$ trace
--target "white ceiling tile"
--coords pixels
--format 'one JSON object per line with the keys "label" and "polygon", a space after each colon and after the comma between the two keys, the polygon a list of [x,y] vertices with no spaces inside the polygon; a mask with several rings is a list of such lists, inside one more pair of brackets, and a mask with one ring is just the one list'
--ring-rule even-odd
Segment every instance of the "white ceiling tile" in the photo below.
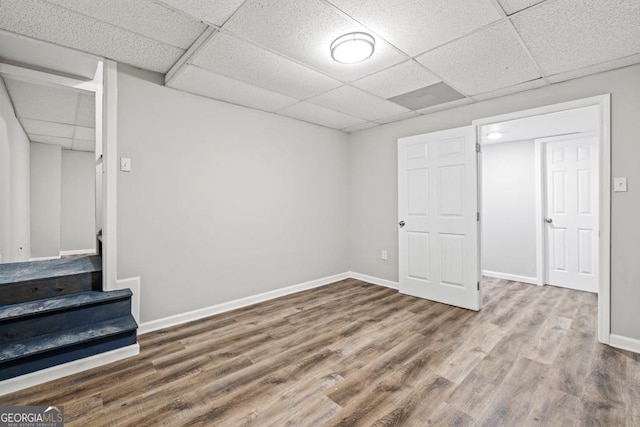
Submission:
{"label": "white ceiling tile", "polygon": [[432,106],[418,111],[418,113],[424,115],[433,113],[462,106],[475,102],[470,98],[461,99],[445,103]]}
{"label": "white ceiling tile", "polygon": [[30,118],[53,122],[72,124],[74,123],[78,93],[68,88],[56,87],[24,82],[23,81],[6,78],[5,82],[16,111],[16,115],[20,118]]}
{"label": "white ceiling tile", "polygon": [[583,68],[549,76],[548,78],[551,83],[556,83],[589,75],[599,73],[640,63],[640,53],[638,54],[590,66]]}
{"label": "white ceiling tile", "polygon": [[401,2],[385,0],[357,1],[350,0],[328,0],[333,4],[408,54],[413,56],[431,49],[455,39],[503,17],[491,0],[405,0]]}
{"label": "white ceiling tile", "polygon": [[419,116],[419,114],[415,112],[411,111],[409,112],[400,114],[376,120],[375,121],[376,123],[381,124],[386,124],[399,121],[408,119]]}
{"label": "white ceiling tile", "polygon": [[640,53],[640,0],[558,0],[546,2],[539,6],[522,12],[513,17],[513,24],[538,63],[546,74],[552,75]]}
{"label": "white ceiling tile", "polygon": [[363,119],[372,121],[386,117],[408,112],[409,110],[392,102],[384,100],[350,86],[344,86],[313,98],[309,99],[310,102]]}
{"label": "white ceiling tile", "polygon": [[178,76],[171,80],[169,86],[192,93],[232,103],[266,111],[274,112],[293,104],[299,100],[223,76],[216,74],[189,64]]}
{"label": "white ceiling tile", "polygon": [[89,141],[95,141],[95,129],[86,127],[79,126],[75,126],[75,131],[73,135],[73,139],[77,139]]}
{"label": "white ceiling tile", "polygon": [[538,88],[545,86],[547,84],[544,79],[540,78],[538,79],[505,88],[473,96],[474,101],[480,101],[499,97],[504,96],[515,93]]}
{"label": "white ceiling tile", "polygon": [[245,41],[239,39],[227,33],[221,32],[215,35],[197,54],[190,62],[196,65],[219,74],[239,80],[296,98],[303,99],[326,92],[341,85],[338,81],[318,72]]}
{"label": "white ceiling tile", "polygon": [[151,38],[166,44],[182,48],[186,50],[205,29],[206,25],[196,20],[174,11],[164,6],[148,0],[111,0],[107,1],[101,0],[47,0],[47,1],[128,30]]}
{"label": "white ceiling tile", "polygon": [[76,112],[75,124],[81,126],[89,127],[91,128],[95,127],[95,96],[81,93],[78,98],[77,113]]}
{"label": "white ceiling tile", "polygon": [[395,96],[407,93],[417,89],[431,85],[440,81],[440,79],[412,60],[410,60],[381,71],[352,83],[352,85],[386,99]]}
{"label": "white ceiling tile", "polygon": [[95,150],[95,142],[93,141],[89,141],[78,139],[73,139],[71,147],[74,151],[83,151],[94,152]]}
{"label": "white ceiling tile", "polygon": [[20,121],[26,133],[29,134],[45,135],[66,138],[72,138],[74,133],[74,126],[70,124],[58,123],[26,118],[21,118]]}
{"label": "white ceiling tile", "polygon": [[355,132],[368,129],[375,127],[380,126],[379,124],[372,122],[366,122],[365,124],[348,127],[343,129],[341,129],[345,132]]}
{"label": "white ceiling tile", "polygon": [[504,21],[429,52],[416,58],[421,63],[441,77],[457,90],[467,95],[477,94],[491,91],[538,78],[539,74],[530,58],[518,41],[509,23]]}
{"label": "white ceiling tile", "polygon": [[159,0],[163,3],[194,17],[198,19],[218,26],[223,24],[236,10],[245,0]]}
{"label": "white ceiling tile", "polygon": [[317,105],[306,102],[299,102],[276,113],[293,118],[310,122],[336,129],[341,129],[352,126],[363,124],[367,121]]}
{"label": "white ceiling tile", "polygon": [[149,70],[165,73],[183,54],[184,50],[128,31],[54,5],[34,0],[1,0],[0,5],[0,28],[20,34],[102,56]]}
{"label": "white ceiling tile", "polygon": [[72,138],[63,138],[51,136],[42,135],[26,134],[31,142],[35,142],[55,145],[59,145],[65,148],[71,148],[72,144]]}
{"label": "white ceiling tile", "polygon": [[507,15],[511,15],[515,13],[540,3],[545,0],[498,0],[503,8]]}
{"label": "white ceiling tile", "polygon": [[408,59],[382,40],[376,39],[375,51],[371,58],[360,63],[351,65],[337,63],[331,58],[330,45],[336,38],[347,33],[358,31],[368,32],[365,28],[345,16],[336,9],[323,1],[309,0],[284,1],[279,0],[249,0],[229,19],[224,28],[244,38],[330,75],[342,81],[352,81]]}

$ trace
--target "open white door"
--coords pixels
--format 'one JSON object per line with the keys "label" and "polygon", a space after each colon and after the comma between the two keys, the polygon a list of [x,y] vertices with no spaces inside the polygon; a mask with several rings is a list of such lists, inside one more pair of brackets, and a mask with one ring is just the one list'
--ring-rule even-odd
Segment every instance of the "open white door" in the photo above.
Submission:
{"label": "open white door", "polygon": [[598,155],[597,136],[585,134],[541,139],[545,144],[546,194],[546,213],[547,275],[545,283],[594,293],[598,292],[598,175]]}
{"label": "open white door", "polygon": [[473,310],[480,310],[479,271],[478,196],[476,138],[475,126],[448,130],[398,139],[399,225],[399,292]]}

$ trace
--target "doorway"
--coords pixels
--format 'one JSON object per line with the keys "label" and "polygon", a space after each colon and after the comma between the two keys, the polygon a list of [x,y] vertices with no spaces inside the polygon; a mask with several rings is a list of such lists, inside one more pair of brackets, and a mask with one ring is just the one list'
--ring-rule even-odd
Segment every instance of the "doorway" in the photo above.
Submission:
{"label": "doorway", "polygon": [[[450,164],[438,164],[438,157],[443,158],[450,154],[473,151],[474,155],[482,149],[481,142],[498,124],[522,120],[540,120],[543,116],[555,113],[571,114],[576,110],[592,107],[598,127],[594,131],[598,141],[597,154],[598,178],[591,182],[597,189],[599,202],[592,205],[597,212],[598,235],[597,254],[591,253],[591,259],[596,256],[594,275],[598,291],[598,341],[608,344],[610,337],[610,265],[610,95],[604,95],[472,121],[472,126],[457,129],[461,135],[449,135],[444,131],[398,139],[399,243],[399,282],[400,292],[477,310],[482,307],[469,307],[462,298],[471,297],[481,302],[479,282],[482,274],[481,228],[483,213],[482,203],[475,203],[481,190],[482,164],[480,153],[477,157],[477,168],[471,165],[463,155]],[[446,230],[448,213],[442,210],[442,203],[452,194],[470,194],[478,215],[470,215],[463,199],[456,217],[465,223],[465,234]],[[437,186],[447,178],[452,166],[464,171],[456,181],[461,187],[452,191]],[[465,256],[451,257],[451,245],[444,244],[443,236],[457,237],[459,254],[464,251]],[[535,282],[546,281],[539,273],[547,265],[543,257],[536,257]],[[537,135],[534,139],[577,133],[575,129],[553,130],[546,134]],[[544,218],[541,205],[536,211],[537,236],[542,236]],[[449,283],[441,279],[446,271],[456,273],[456,283]],[[468,129],[476,133],[476,138],[470,139],[463,137]],[[413,229],[418,219],[428,225],[422,229]],[[536,252],[541,251],[543,240],[536,238]],[[447,290],[447,300],[440,300],[437,293]],[[543,182],[542,173],[537,171],[537,182]],[[541,200],[542,188],[538,187],[538,199]],[[464,288],[466,292],[456,292],[455,287]],[[560,124],[566,128],[567,120],[560,120]],[[459,148],[453,152],[448,151],[453,145]],[[463,177],[473,176],[470,182]],[[469,264],[477,267],[474,273]]]}

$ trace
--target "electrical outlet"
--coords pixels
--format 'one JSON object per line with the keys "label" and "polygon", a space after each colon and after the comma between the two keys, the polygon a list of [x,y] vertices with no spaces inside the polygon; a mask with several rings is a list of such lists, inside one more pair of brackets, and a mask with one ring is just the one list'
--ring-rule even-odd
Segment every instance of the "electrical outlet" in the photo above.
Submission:
{"label": "electrical outlet", "polygon": [[387,260],[388,258],[388,254],[387,250],[382,250],[381,253],[381,259],[383,260]]}

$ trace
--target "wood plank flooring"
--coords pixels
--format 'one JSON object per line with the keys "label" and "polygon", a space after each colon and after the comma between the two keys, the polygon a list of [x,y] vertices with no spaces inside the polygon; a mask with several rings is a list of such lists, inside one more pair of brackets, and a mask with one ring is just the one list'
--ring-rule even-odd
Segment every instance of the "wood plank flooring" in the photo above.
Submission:
{"label": "wood plank flooring", "polygon": [[0,405],[64,405],[67,426],[415,426],[438,425],[524,426],[533,425],[564,426],[640,426],[640,355],[601,345],[596,341],[596,296],[557,287],[539,287],[495,279],[483,280],[483,310],[477,313],[400,294],[393,290],[350,279],[324,287],[299,293],[140,337],[140,356],[1,397]]}

